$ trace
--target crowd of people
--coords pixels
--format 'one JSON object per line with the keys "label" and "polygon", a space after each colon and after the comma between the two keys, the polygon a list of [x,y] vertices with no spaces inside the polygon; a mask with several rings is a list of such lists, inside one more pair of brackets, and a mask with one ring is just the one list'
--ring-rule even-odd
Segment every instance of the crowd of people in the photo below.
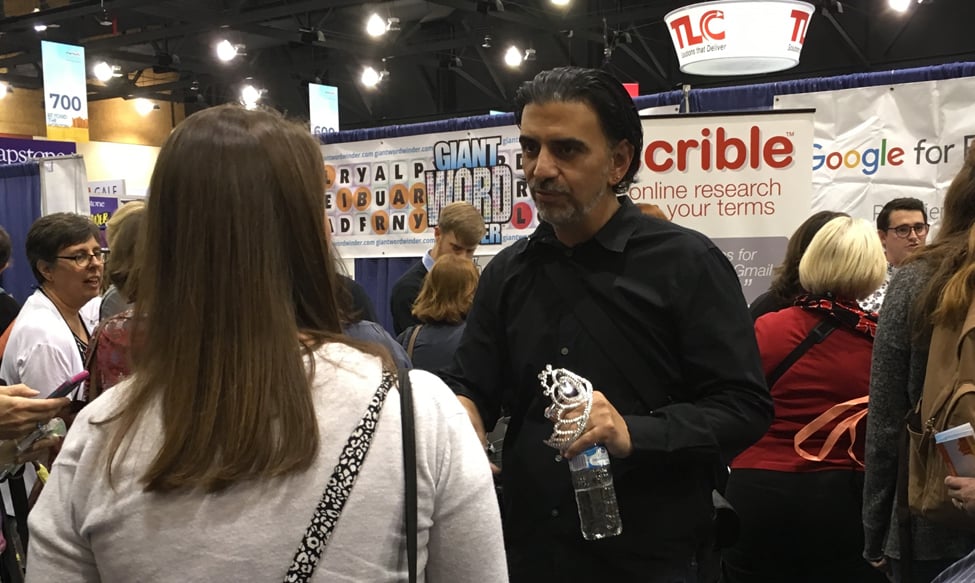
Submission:
{"label": "crowd of people", "polygon": [[[90,219],[63,212],[42,217],[31,227],[25,245],[38,290],[10,314],[1,339],[0,440],[18,440],[57,415],[70,425],[66,437],[42,439],[6,460],[24,467],[3,485],[7,516],[27,544],[27,581],[267,581],[648,581],[652,583],[865,582],[957,582],[975,569],[975,534],[900,512],[903,421],[922,396],[932,326],[953,323],[975,294],[975,150],[947,191],[938,234],[929,245],[927,209],[915,198],[893,198],[871,223],[834,210],[814,213],[793,234],[768,292],[747,306],[737,275],[721,250],[706,236],[667,220],[656,207],[633,205],[625,194],[640,165],[644,136],[639,115],[624,87],[607,71],[566,67],[545,71],[520,87],[514,100],[524,175],[541,222],[535,232],[498,253],[481,272],[472,260],[486,228],[479,212],[465,201],[445,206],[432,247],[392,288],[393,335],[377,323],[376,308],[360,285],[341,273],[325,214],[320,148],[305,129],[271,112],[222,105],[190,116],[172,132],[159,154],[146,203],[127,203],[109,224],[107,250]],[[568,460],[598,444],[609,452],[622,532],[596,541],[583,538]],[[591,410],[572,441],[557,453],[545,443],[554,430],[538,375],[548,365],[568,369],[592,382]],[[949,478],[944,488],[975,524],[975,479]],[[506,419],[498,495],[485,448],[501,417]],[[64,380],[86,370],[90,380],[72,398],[42,399]],[[0,579],[15,581],[23,564],[4,559]],[[0,231],[0,264],[9,261],[11,242]],[[24,508],[15,487],[36,493]]]}

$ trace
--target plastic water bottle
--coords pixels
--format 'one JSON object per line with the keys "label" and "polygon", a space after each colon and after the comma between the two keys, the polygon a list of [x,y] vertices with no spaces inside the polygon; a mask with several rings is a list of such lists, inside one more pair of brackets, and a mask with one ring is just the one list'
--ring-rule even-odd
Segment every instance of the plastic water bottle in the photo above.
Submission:
{"label": "plastic water bottle", "polygon": [[596,445],[571,459],[569,463],[579,515],[582,535],[587,540],[595,540],[618,535],[623,531],[613,483],[608,452],[602,445]]}

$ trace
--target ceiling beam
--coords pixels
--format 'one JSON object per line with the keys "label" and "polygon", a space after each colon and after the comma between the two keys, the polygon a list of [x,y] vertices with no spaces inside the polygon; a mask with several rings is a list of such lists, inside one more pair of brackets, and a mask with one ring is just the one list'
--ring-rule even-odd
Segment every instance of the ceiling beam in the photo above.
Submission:
{"label": "ceiling beam", "polygon": [[870,68],[870,62],[860,47],[849,35],[845,29],[835,18],[830,10],[825,10],[821,13],[830,23],[850,50],[854,55],[862,66]]}

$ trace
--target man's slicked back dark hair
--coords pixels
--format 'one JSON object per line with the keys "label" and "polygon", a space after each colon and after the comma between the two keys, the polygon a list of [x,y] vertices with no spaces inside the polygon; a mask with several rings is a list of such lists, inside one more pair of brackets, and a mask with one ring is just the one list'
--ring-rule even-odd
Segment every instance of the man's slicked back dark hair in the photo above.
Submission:
{"label": "man's slicked back dark hair", "polygon": [[515,97],[515,112],[516,122],[520,127],[524,108],[529,104],[543,104],[553,102],[582,102],[588,104],[596,113],[604,133],[612,145],[626,139],[634,148],[633,158],[627,171],[613,191],[622,195],[633,181],[640,164],[643,142],[642,124],[633,100],[619,81],[609,73],[603,70],[574,67],[561,67],[538,73],[533,79],[522,84]]}

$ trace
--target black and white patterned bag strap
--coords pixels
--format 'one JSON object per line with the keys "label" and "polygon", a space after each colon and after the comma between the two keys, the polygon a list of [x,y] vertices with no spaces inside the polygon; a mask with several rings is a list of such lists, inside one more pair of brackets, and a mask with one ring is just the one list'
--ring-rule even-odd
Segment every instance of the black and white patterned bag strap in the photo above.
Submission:
{"label": "black and white patterned bag strap", "polygon": [[350,436],[340,455],[339,460],[327,484],[324,492],[284,580],[287,583],[306,582],[310,579],[337,523],[364,461],[372,441],[380,413],[390,388],[395,385],[396,376],[386,370],[383,375],[381,384],[369,405],[366,412]]}

